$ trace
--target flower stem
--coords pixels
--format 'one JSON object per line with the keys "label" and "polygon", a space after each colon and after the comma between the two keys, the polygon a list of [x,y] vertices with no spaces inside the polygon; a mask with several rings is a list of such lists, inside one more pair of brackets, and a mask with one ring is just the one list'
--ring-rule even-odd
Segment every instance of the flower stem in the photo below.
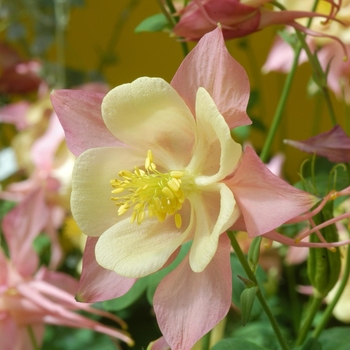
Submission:
{"label": "flower stem", "polygon": [[256,295],[265,313],[268,318],[277,338],[280,345],[283,350],[288,350],[289,348],[278,326],[277,322],[270,309],[262,293],[255,275],[250,268],[248,263],[237,241],[233,232],[231,231],[227,231],[228,236],[230,240],[235,253],[241,264],[246,273],[248,278],[255,283],[258,287],[258,291]]}
{"label": "flower stem", "polygon": [[33,348],[33,350],[39,350],[39,347],[32,327],[30,326],[31,325],[27,326],[28,333],[30,338],[31,344]]}
{"label": "flower stem", "polygon": [[294,61],[285,81],[283,88],[273,119],[272,123],[262,150],[260,155],[261,161],[266,162],[276,133],[282,119],[283,114],[286,103],[290,90],[291,86],[295,73],[296,69],[298,65],[299,56],[301,51],[301,45],[298,45],[295,51]]}
{"label": "flower stem", "polygon": [[325,327],[328,321],[332,314],[332,312],[345,288],[347,284],[349,278],[350,272],[350,249],[348,248],[347,247],[347,252],[345,268],[341,280],[339,287],[333,299],[329,305],[327,307],[324,312],[320,321],[316,327],[312,335],[315,338],[317,338]]}
{"label": "flower stem", "polygon": [[[291,69],[288,74],[283,88],[281,96],[274,115],[272,124],[269,130],[267,137],[260,155],[260,159],[264,162],[266,162],[276,133],[280,123],[282,119],[283,113],[285,106],[289,93],[294,76],[298,63],[299,58],[302,48],[302,43],[299,41],[296,46],[295,51],[294,60]],[[286,10],[286,8],[277,2],[272,1],[271,3],[276,6],[282,10]],[[315,11],[317,7],[319,0],[315,0],[313,7],[311,11]],[[308,19],[307,27],[309,28],[312,22],[312,18]]]}
{"label": "flower stem", "polygon": [[[171,28],[173,28],[174,27],[176,23],[178,23],[180,18],[177,14],[176,16],[176,10],[172,2],[172,0],[165,0],[167,6],[170,12],[171,16],[169,16],[168,10],[164,7],[163,1],[159,0],[158,1],[159,5],[163,13],[166,17]],[[186,57],[189,52],[189,50],[187,44],[183,39],[184,38],[179,37],[179,41],[184,57]]]}
{"label": "flower stem", "polygon": [[300,331],[296,344],[296,346],[302,345],[308,333],[313,320],[315,316],[321,305],[323,299],[319,297],[314,297],[311,302],[311,304],[308,310],[307,311],[307,317]]}
{"label": "flower stem", "polygon": [[328,87],[327,86],[327,78],[322,68],[316,55],[312,54],[305,40],[304,35],[300,31],[296,30],[296,34],[303,48],[307,55],[313,71],[314,80],[323,95],[326,105],[328,109],[331,121],[334,127],[337,123],[335,114],[331,100]]}
{"label": "flower stem", "polygon": [[295,271],[295,267],[292,265],[285,265],[284,268],[285,271],[288,284],[288,288],[290,304],[294,306],[291,309],[292,320],[293,322],[293,327],[295,334],[297,334],[300,327],[300,303],[296,290]]}

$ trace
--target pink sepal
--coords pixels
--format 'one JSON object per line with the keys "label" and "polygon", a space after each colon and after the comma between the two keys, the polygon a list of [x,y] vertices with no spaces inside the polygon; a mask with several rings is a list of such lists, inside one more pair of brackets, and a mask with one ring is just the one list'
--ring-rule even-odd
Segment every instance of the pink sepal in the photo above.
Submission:
{"label": "pink sepal", "polygon": [[245,71],[239,63],[235,61],[227,51],[220,27],[216,29],[204,36],[197,45],[183,61],[172,80],[171,84],[184,100],[195,116],[195,101],[198,88],[203,87],[207,90],[215,102],[220,112],[224,117],[230,128],[251,124],[251,121],[246,113],[246,109],[250,94],[250,90],[249,81]]}
{"label": "pink sepal", "polygon": [[76,299],[83,302],[95,302],[107,300],[119,297],[125,294],[132,287],[136,280],[135,278],[128,278],[118,275],[113,271],[104,269],[96,262],[95,253],[95,247],[98,237],[88,237],[85,248],[83,258],[83,266]]}
{"label": "pink sepal", "polygon": [[51,96],[51,100],[56,113],[64,129],[66,136],[67,144],[72,153],[77,156],[88,149],[98,147],[124,145],[114,137],[106,127],[101,116],[101,104],[105,94],[82,90],[55,90]]}
{"label": "pink sepal", "polygon": [[10,252],[11,261],[20,273],[24,276],[28,276],[33,274],[37,268],[38,264],[38,258],[32,246],[33,241],[45,226],[48,216],[48,211],[45,202],[44,193],[42,188],[38,188],[30,194],[4,217],[2,225],[3,230]]}
{"label": "pink sepal", "polygon": [[203,272],[197,273],[193,272],[189,265],[189,259],[187,255],[177,268],[170,273],[162,280],[157,289],[154,298],[154,307],[158,323],[165,340],[173,350],[190,350],[195,343],[199,339],[223,319],[226,315],[231,304],[232,278],[230,263],[230,241],[226,235],[222,234],[219,241],[219,245],[216,253],[212,260]]}
{"label": "pink sepal", "polygon": [[147,350],[171,350],[169,345],[164,338],[165,337],[161,337],[156,340],[152,342],[148,345]]}
{"label": "pink sepal", "polygon": [[317,203],[319,199],[308,193],[295,188],[273,174],[259,158],[251,148],[247,147],[239,165],[236,171],[232,177],[225,180],[226,184],[232,191],[238,204],[245,222],[246,230],[250,237],[258,236],[270,231],[278,227],[289,220],[305,212]]}

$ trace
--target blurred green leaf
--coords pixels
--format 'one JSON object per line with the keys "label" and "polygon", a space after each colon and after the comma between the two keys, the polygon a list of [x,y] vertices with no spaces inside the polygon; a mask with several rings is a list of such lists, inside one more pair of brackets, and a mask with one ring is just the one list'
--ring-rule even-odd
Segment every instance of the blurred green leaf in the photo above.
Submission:
{"label": "blurred green leaf", "polygon": [[[296,347],[294,350],[323,350],[323,348],[321,344],[317,339],[313,338],[310,338],[301,346]],[[336,349],[338,350],[338,348],[332,348],[333,350]]]}
{"label": "blurred green leaf", "polygon": [[269,350],[267,349],[268,348],[262,347],[244,339],[236,338],[233,338],[229,339],[225,339],[220,341],[212,347],[212,350],[263,350]]}
{"label": "blurred green leaf", "polygon": [[231,130],[231,134],[235,139],[236,137],[240,140],[238,141],[243,141],[247,140],[250,134],[251,128],[251,126],[249,125],[245,125],[243,126],[235,127],[235,128]]}
{"label": "blurred green leaf", "polygon": [[322,350],[347,350],[349,349],[350,339],[350,334],[349,327],[336,327],[328,329],[327,329],[323,331],[319,338],[319,341],[322,345]]}
{"label": "blurred green leaf", "polygon": [[161,31],[167,27],[168,23],[167,19],[164,14],[156,14],[150,17],[149,17],[144,20],[136,27],[134,31],[137,33],[146,32],[156,32]]}
{"label": "blurred green leaf", "polygon": [[91,330],[83,329],[74,329],[66,327],[46,326],[45,329],[45,335],[44,342],[40,350],[60,350],[64,349],[75,350],[116,350],[117,348],[113,342],[112,338],[111,338],[106,335],[95,332]]}

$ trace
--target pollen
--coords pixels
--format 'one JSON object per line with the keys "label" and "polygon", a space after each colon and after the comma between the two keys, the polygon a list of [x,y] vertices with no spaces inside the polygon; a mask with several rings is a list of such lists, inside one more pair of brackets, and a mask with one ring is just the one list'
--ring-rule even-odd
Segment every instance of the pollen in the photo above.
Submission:
{"label": "pollen", "polygon": [[118,173],[119,179],[113,179],[109,182],[113,188],[111,192],[113,196],[111,198],[118,207],[118,215],[122,215],[131,210],[131,223],[135,222],[139,225],[148,217],[156,217],[159,222],[163,222],[168,215],[173,215],[175,226],[180,229],[182,225],[182,217],[179,212],[188,194],[194,187],[193,179],[185,171],[177,170],[173,170],[167,173],[163,173],[157,170],[152,151],[148,150],[144,165],[145,170],[135,167],[133,172],[127,170],[123,170]]}

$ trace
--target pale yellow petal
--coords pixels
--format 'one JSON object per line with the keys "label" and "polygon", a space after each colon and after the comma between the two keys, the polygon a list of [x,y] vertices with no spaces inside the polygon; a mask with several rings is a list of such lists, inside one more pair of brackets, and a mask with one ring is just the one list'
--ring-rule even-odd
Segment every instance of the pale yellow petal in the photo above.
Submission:
{"label": "pale yellow petal", "polygon": [[241,146],[231,138],[230,130],[225,120],[218,110],[214,102],[208,93],[204,88],[199,88],[197,93],[196,104],[196,109],[197,135],[196,144],[193,157],[191,162],[187,169],[192,173],[197,175],[196,182],[197,186],[205,186],[221,180],[231,173],[237,165],[242,154]]}
{"label": "pale yellow petal", "polygon": [[90,236],[99,236],[106,230],[125,217],[118,216],[118,208],[111,199],[111,195],[112,187],[109,181],[119,176],[118,175],[119,170],[133,170],[134,166],[141,166],[144,162],[144,156],[141,152],[127,148],[106,147],[91,149],[80,155],[76,161],[73,172],[72,183],[71,208],[75,219],[82,232]]}
{"label": "pale yellow petal", "polygon": [[173,252],[185,241],[187,237],[192,235],[193,219],[190,205],[187,203],[181,211],[183,222],[182,230],[177,228],[173,216],[168,216],[163,223],[154,218],[147,218],[139,225],[132,223],[127,219],[120,222],[109,229],[100,237],[97,243],[95,251],[97,262],[103,267],[110,270],[114,270],[118,274],[127,277],[134,277],[139,278],[150,274],[160,269],[167,261]]}
{"label": "pale yellow petal", "polygon": [[217,249],[220,234],[224,232],[236,221],[240,213],[238,207],[231,191],[225,184],[219,183],[211,186],[211,190],[196,195],[190,198],[191,203],[194,209],[194,214],[196,219],[196,223],[193,243],[191,247],[190,256],[190,265],[193,271],[200,272],[204,270],[213,257]]}
{"label": "pale yellow petal", "polygon": [[107,94],[102,103],[102,116],[109,130],[121,141],[133,147],[153,151],[156,163],[158,162],[170,169],[181,169],[189,163],[194,143],[195,125],[194,118],[184,101],[172,87],[162,79],[144,77],[138,79],[131,83],[116,87]]}

